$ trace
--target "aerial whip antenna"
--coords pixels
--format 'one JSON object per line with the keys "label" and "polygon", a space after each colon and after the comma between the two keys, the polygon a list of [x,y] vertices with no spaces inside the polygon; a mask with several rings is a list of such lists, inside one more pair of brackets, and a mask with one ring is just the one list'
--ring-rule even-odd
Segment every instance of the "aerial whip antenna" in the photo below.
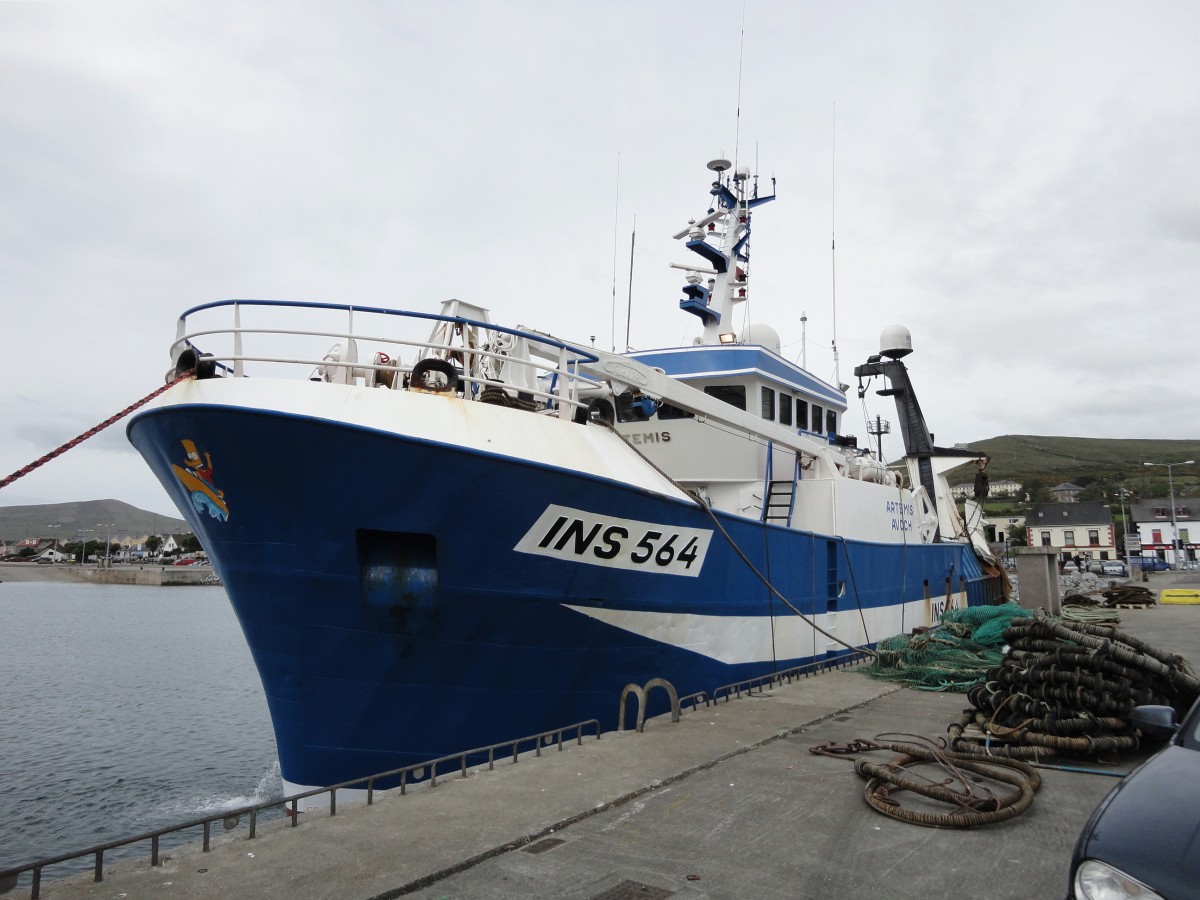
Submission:
{"label": "aerial whip antenna", "polygon": [[834,385],[840,387],[840,365],[837,341],[836,271],[836,101],[833,105],[833,115],[831,145],[831,280],[832,306],[832,339],[831,343],[834,363]]}
{"label": "aerial whip antenna", "polygon": [[633,228],[631,233],[629,275],[629,280],[627,302],[627,316],[625,342],[626,353],[633,348],[630,345],[630,326],[632,302],[633,267],[636,236],[636,214],[633,221]]}
{"label": "aerial whip antenna", "polygon": [[806,345],[806,334],[808,318],[805,311],[802,310],[802,314],[800,318],[802,328],[801,347],[801,365],[807,372]]}
{"label": "aerial whip antenna", "polygon": [[744,52],[744,31],[746,8],[746,4],[744,0],[743,5],[741,28],[739,42],[739,59],[736,112],[735,119],[735,147],[733,172],[737,172],[738,155],[740,135],[740,110],[742,87],[742,75]]}
{"label": "aerial whip antenna", "polygon": [[615,323],[616,291],[618,235],[619,192],[620,178],[620,153],[618,153],[614,207],[614,231],[613,248],[612,291],[610,319],[610,332],[611,342],[610,351],[615,353]]}

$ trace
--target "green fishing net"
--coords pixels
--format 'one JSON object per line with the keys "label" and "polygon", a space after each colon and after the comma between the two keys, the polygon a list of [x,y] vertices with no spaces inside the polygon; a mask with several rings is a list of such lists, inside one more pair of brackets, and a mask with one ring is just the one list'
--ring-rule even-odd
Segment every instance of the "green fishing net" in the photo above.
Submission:
{"label": "green fishing net", "polygon": [[859,671],[878,679],[896,681],[921,690],[963,692],[982,681],[988,669],[1001,664],[1004,641],[1001,635],[1014,618],[1032,618],[1031,612],[1012,602],[996,606],[980,606],[948,610],[941,617],[940,624],[917,634],[902,634],[879,641],[876,647],[877,656],[872,663],[860,667]]}

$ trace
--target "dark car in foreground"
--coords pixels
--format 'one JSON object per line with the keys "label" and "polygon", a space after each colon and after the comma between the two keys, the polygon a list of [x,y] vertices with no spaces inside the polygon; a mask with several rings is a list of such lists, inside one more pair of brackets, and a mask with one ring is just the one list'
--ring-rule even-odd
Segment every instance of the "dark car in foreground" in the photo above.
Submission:
{"label": "dark car in foreground", "polygon": [[1200,700],[1178,724],[1173,708],[1165,706],[1141,706],[1134,711],[1133,722],[1147,736],[1170,738],[1168,744],[1122,780],[1097,807],[1082,830],[1071,861],[1069,900],[1176,900],[1200,897]]}

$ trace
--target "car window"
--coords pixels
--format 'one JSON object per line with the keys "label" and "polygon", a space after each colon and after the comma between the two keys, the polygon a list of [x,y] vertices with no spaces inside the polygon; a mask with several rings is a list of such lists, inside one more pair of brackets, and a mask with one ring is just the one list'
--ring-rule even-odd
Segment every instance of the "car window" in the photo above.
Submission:
{"label": "car window", "polygon": [[1199,700],[1183,721],[1180,732],[1182,745],[1192,750],[1200,750],[1200,702]]}

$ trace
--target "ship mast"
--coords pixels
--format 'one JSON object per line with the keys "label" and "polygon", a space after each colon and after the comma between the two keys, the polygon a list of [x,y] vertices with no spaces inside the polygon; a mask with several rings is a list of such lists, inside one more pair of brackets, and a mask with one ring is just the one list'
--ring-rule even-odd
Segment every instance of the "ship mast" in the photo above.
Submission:
{"label": "ship mast", "polygon": [[701,257],[708,265],[670,264],[687,272],[680,308],[699,316],[704,325],[703,344],[734,343],[738,340],[733,321],[734,307],[749,297],[749,249],[751,210],[757,206],[775,199],[773,177],[771,195],[760,197],[748,167],[739,167],[735,170],[728,159],[715,159],[707,167],[718,175],[709,191],[715,202],[701,219],[688,221],[688,227],[675,234],[674,239],[686,239],[686,247]]}

